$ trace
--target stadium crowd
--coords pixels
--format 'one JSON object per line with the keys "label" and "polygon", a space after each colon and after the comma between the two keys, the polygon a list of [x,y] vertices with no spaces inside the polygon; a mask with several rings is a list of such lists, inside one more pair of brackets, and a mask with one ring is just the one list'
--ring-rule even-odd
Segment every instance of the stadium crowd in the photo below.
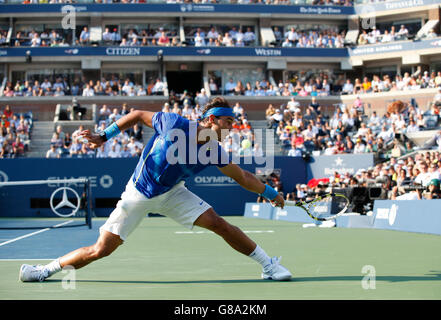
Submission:
{"label": "stadium crowd", "polygon": [[31,112],[23,113],[14,113],[9,105],[6,105],[0,112],[1,119],[0,122],[0,158],[14,158],[23,157],[30,148],[31,134],[32,131],[33,117]]}
{"label": "stadium crowd", "polygon": [[[177,28],[165,25],[154,29],[131,28],[126,30],[115,26],[111,27],[105,27],[100,40],[96,40],[91,37],[91,32],[86,25],[78,33],[72,44],[72,35],[61,29],[49,29],[38,32],[33,28],[17,31],[9,42],[10,46],[19,47],[23,46],[36,47],[51,47],[86,46],[94,44],[99,44],[107,46],[207,46],[239,47],[252,46],[256,44],[257,37],[254,27],[244,27],[232,25],[219,25],[207,27],[186,27],[184,43],[177,34]],[[275,45],[283,47],[328,48],[344,48],[345,31],[339,31],[335,28],[311,29],[297,29],[293,27],[287,29],[283,35],[280,30],[284,27],[274,27]],[[7,44],[7,31],[3,29],[0,33],[0,44]]]}
{"label": "stadium crowd", "polygon": [[[342,75],[337,76],[323,72],[317,73],[298,72],[289,80],[285,82],[281,81],[277,84],[271,83],[266,79],[261,80],[254,83],[241,81],[230,78],[223,87],[223,94],[228,95],[261,96],[282,96],[287,97],[294,96],[305,97],[309,96],[314,97],[341,94],[346,95],[353,94],[357,95],[362,94],[401,91],[416,90],[428,88],[435,88],[441,86],[441,71],[423,71],[419,65],[414,73],[405,72],[404,75],[397,74],[393,78],[387,74],[383,76],[375,75],[371,77],[367,77],[351,79],[345,79]],[[214,82],[212,91],[218,91],[218,86]],[[213,81],[210,81],[210,89],[211,87]]]}
{"label": "stadium crowd", "polygon": [[381,196],[385,199],[424,199],[441,198],[440,188],[441,172],[441,129],[426,146],[429,150],[422,151],[405,137],[405,133],[427,129],[426,116],[435,117],[434,128],[439,128],[441,100],[441,87],[439,93],[434,97],[430,109],[424,112],[418,106],[397,101],[390,104],[384,116],[380,117],[374,112],[369,117],[363,114],[362,101],[358,99],[350,108],[344,106],[336,110],[335,114],[328,118],[321,113],[320,106],[313,101],[302,113],[299,103],[293,98],[279,109],[269,106],[266,113],[269,127],[275,129],[282,148],[287,156],[324,155],[374,153],[376,165],[370,168],[362,169],[355,173],[343,172],[335,172],[331,176],[312,179],[308,184],[297,185],[295,191],[284,190],[279,178],[272,178],[274,186],[289,199],[304,199],[310,194],[330,188],[365,187],[379,187],[386,191]]}
{"label": "stadium crowd", "polygon": [[310,30],[300,30],[293,27],[286,30],[283,35],[279,28],[274,26],[273,30],[276,41],[276,45],[279,46],[288,48],[292,47],[299,48],[343,48],[345,43],[344,42],[346,31],[340,31],[336,28],[323,29],[317,30],[314,29]]}
{"label": "stadium crowd", "polygon": [[[79,133],[85,129],[84,125],[80,125],[76,130],[71,133],[64,130],[61,125],[57,125],[50,142],[50,148],[46,153],[46,158],[63,158],[67,157],[84,158],[119,158],[140,157],[143,147],[143,131],[142,124],[138,123],[132,128],[120,133],[119,135],[96,150],[89,148],[86,141],[79,136]],[[97,121],[93,130],[97,133],[99,133],[125,115],[133,111],[133,108],[129,108],[127,104],[123,104],[121,108],[110,108],[106,105],[102,105],[99,109],[99,113]]]}
{"label": "stadium crowd", "polygon": [[404,138],[404,134],[427,129],[429,126],[428,119],[432,121],[430,127],[435,127],[440,123],[441,87],[439,93],[434,97],[430,109],[424,112],[415,104],[406,104],[400,101],[393,102],[401,108],[406,107],[405,111],[393,110],[388,111],[381,118],[374,110],[370,116],[364,115],[364,102],[358,97],[351,106],[342,105],[338,107],[333,115],[328,117],[322,113],[322,108],[314,97],[305,112],[301,112],[300,103],[293,98],[286,104],[277,109],[271,104],[267,107],[266,114],[269,128],[274,128],[283,153],[292,156],[300,156],[305,153],[330,155],[345,153],[359,154],[364,153],[375,153],[378,159],[387,159],[391,157],[397,157],[414,150],[414,146]]}
{"label": "stadium crowd", "polygon": [[61,76],[51,77],[47,77],[41,82],[38,80],[31,80],[17,81],[15,85],[8,81],[2,94],[6,97],[53,96],[55,97],[68,95],[71,96],[85,96],[89,97],[94,96],[136,96],[159,95],[163,95],[166,85],[159,78],[155,80],[151,79],[148,84],[144,86],[138,82],[133,81],[128,78],[121,80],[116,75],[112,75],[109,79],[101,78],[103,79],[95,81],[76,78],[72,81],[69,81],[68,77]]}
{"label": "stadium crowd", "polygon": [[[345,79],[342,75],[338,76],[324,72],[315,73],[311,72],[298,72],[289,80],[285,82],[281,81],[277,84],[271,83],[266,79],[257,80],[253,83],[249,81],[245,82],[231,78],[226,83],[222,89],[212,77],[209,82],[210,93],[214,95],[218,94],[244,96],[280,96],[289,97],[293,96],[306,97],[326,96],[340,94],[347,95],[352,94],[356,95],[374,93],[415,90],[441,87],[441,71],[425,71],[419,66],[414,73],[405,72],[403,76],[398,74],[393,77],[388,75],[367,77],[351,79]],[[164,95],[167,85],[160,78],[150,79],[146,85],[129,78],[121,79],[115,73],[99,80],[93,81],[78,77],[73,78],[61,75],[44,77],[44,81],[34,80],[19,80],[14,83],[7,81],[2,94],[7,97],[54,96],[133,96]]]}
{"label": "stadium crowd", "polygon": [[[409,32],[408,28],[404,25],[401,25],[397,31],[395,26],[391,26],[389,31],[387,29],[382,32],[374,26],[371,31],[363,30],[358,38],[357,45],[363,45],[381,43],[386,43],[396,41],[408,40],[417,33],[415,32]],[[434,29],[430,29],[429,32],[423,35],[424,38],[434,38],[438,36]]]}
{"label": "stadium crowd", "polygon": [[[304,200],[308,198],[324,192],[331,192],[332,190],[350,188],[381,188],[381,193],[377,198],[393,200],[411,200],[434,199],[441,199],[440,180],[441,182],[441,152],[437,151],[422,151],[408,156],[402,159],[392,158],[388,162],[379,163],[369,168],[359,170],[353,174],[347,173],[340,173],[336,171],[333,175],[319,179],[312,179],[306,184],[297,184],[294,190],[284,190],[280,177],[275,175],[269,180],[276,189],[288,200]],[[259,201],[264,202],[265,200],[260,198]]]}

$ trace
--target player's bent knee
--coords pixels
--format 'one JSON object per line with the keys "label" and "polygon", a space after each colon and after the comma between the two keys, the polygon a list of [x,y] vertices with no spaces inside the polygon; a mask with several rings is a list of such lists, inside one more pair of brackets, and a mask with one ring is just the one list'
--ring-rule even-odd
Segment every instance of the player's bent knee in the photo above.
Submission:
{"label": "player's bent knee", "polygon": [[217,234],[222,235],[227,234],[231,229],[231,225],[227,222],[221,217],[217,216],[217,217],[213,219],[211,226],[212,229],[211,230]]}
{"label": "player's bent knee", "polygon": [[91,252],[90,251],[91,258],[95,260],[103,258],[110,255],[114,250],[115,252],[116,247],[114,247],[106,246],[101,244],[97,244],[93,246]]}
{"label": "player's bent knee", "polygon": [[195,225],[205,228],[216,233],[216,234],[223,235],[228,234],[231,230],[232,226],[224,219],[217,214],[215,212],[213,209],[209,209],[203,214],[195,221]]}
{"label": "player's bent knee", "polygon": [[113,252],[117,249],[122,242],[108,241],[98,241],[96,244],[91,247],[90,255],[92,259],[97,260],[95,259],[100,259],[110,255]]}

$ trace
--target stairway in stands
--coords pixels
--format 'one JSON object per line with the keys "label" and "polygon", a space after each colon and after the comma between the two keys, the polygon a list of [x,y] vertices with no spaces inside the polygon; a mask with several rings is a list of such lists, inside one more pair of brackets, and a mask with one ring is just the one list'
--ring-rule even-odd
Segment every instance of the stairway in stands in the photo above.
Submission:
{"label": "stairway in stands", "polygon": [[54,121],[34,121],[33,124],[31,139],[30,146],[30,150],[24,155],[29,158],[34,158],[45,157],[47,152],[50,148],[50,143],[54,129]]}
{"label": "stairway in stands", "polygon": [[154,129],[151,128],[147,126],[143,125],[143,145],[145,146],[153,135],[154,135],[155,132]]}

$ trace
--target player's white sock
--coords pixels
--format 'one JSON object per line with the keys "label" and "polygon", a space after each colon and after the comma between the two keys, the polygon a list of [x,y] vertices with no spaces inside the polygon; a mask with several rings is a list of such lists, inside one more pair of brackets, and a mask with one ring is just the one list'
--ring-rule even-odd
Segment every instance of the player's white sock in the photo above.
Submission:
{"label": "player's white sock", "polygon": [[44,266],[46,267],[44,267],[48,272],[48,276],[50,276],[62,270],[61,266],[60,265],[59,259],[55,259],[57,260],[54,260],[50,263]]}
{"label": "player's white sock", "polygon": [[262,265],[262,267],[266,267],[267,265],[271,264],[271,259],[262,248],[258,245],[257,245],[255,249],[249,256],[250,257]]}

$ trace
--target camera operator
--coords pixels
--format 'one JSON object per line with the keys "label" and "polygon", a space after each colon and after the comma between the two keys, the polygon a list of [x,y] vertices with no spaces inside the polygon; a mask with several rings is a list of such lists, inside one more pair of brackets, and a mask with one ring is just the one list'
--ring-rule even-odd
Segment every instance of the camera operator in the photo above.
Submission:
{"label": "camera operator", "polygon": [[422,198],[421,191],[422,193],[422,187],[418,186],[417,186],[413,188],[405,188],[409,191],[408,192],[402,187],[394,186],[392,189],[391,196],[391,200],[421,200]]}
{"label": "camera operator", "polygon": [[410,200],[433,199],[441,199],[440,180],[438,179],[432,179],[426,188],[418,185],[414,186],[410,186],[405,188],[396,186],[392,189],[391,200]]}
{"label": "camera operator", "polygon": [[441,199],[440,180],[438,179],[432,179],[429,183],[428,188],[428,192],[425,193],[424,196],[427,199]]}
{"label": "camera operator", "polygon": [[74,115],[74,120],[83,120],[84,116],[85,115],[87,110],[85,107],[81,107],[81,106],[76,98],[73,98],[72,101],[72,108]]}

